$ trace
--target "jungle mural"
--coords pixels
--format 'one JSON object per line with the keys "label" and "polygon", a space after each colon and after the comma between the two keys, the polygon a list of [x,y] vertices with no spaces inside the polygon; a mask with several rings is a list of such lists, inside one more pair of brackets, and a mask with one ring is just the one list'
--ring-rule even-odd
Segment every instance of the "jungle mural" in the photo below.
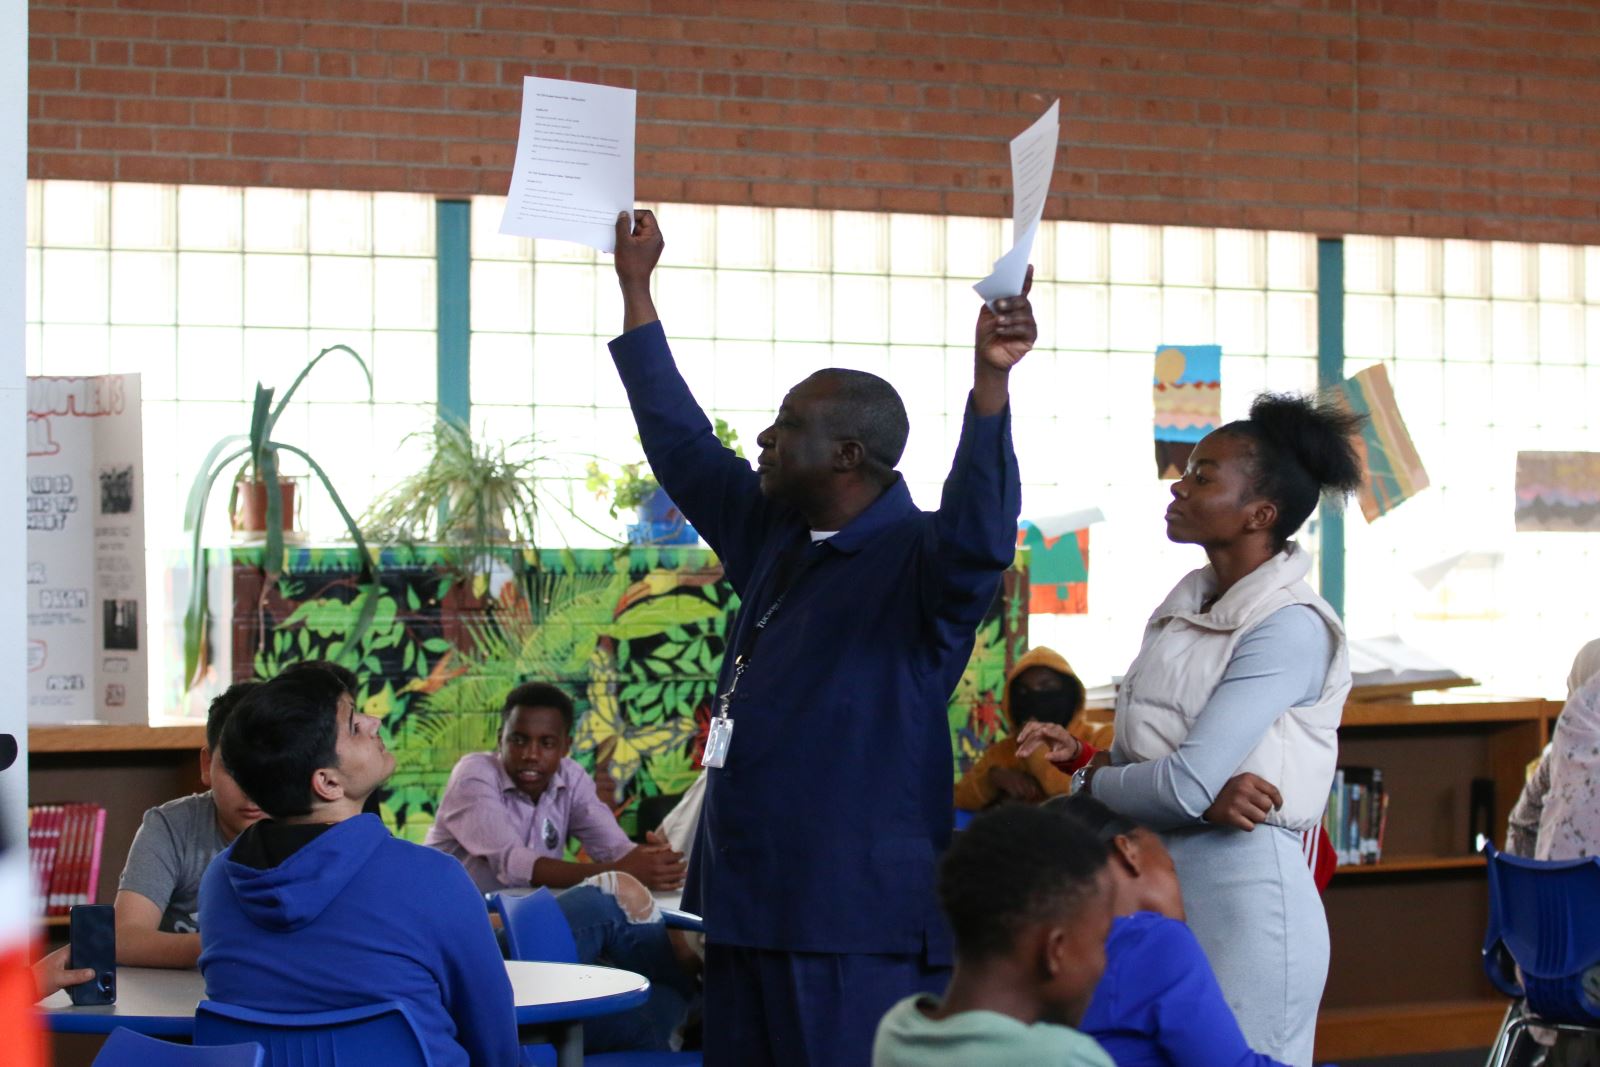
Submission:
{"label": "jungle mural", "polygon": [[[577,718],[572,756],[592,772],[597,766],[617,783],[615,806],[624,829],[632,833],[639,798],[682,793],[697,775],[729,619],[738,602],[714,555],[702,548],[587,549],[498,554],[467,569],[448,549],[388,548],[380,554],[381,592],[368,629],[350,646],[367,594],[360,588],[354,548],[288,549],[281,578],[267,586],[259,549],[235,548],[215,565],[233,574],[233,678],[270,677],[290,662],[328,657],[354,670],[362,682],[357,706],[381,720],[398,765],[382,799],[382,815],[398,835],[419,842],[431,823],[436,802],[459,756],[495,747],[503,695],[524,680],[550,681],[565,687],[575,698]],[[977,635],[973,657],[947,707],[954,752],[953,779],[1000,733],[999,696],[1007,665],[1026,647],[1027,575],[1015,568]]]}

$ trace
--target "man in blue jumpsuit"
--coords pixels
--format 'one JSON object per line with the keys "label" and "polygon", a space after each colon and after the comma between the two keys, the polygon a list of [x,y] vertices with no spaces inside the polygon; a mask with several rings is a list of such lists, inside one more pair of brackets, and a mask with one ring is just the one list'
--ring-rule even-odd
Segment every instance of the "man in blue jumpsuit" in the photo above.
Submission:
{"label": "man in blue jumpsuit", "polygon": [[1008,373],[1033,345],[1037,330],[1025,292],[978,312],[974,380],[957,451],[938,512],[920,512],[895,469],[909,432],[905,409],[890,384],[861,371],[820,370],[788,392],[773,424],[760,434],[757,470],[721,446],[674,364],[650,294],[650,276],[665,244],[650,211],[618,218],[615,264],[624,300],[625,332],[610,344],[650,465],[664,489],[720,558],[743,605],[729,632],[715,712],[726,710],[727,754],[709,775],[683,903],[706,920],[705,1061],[707,1067],[868,1065],[875,1024],[895,1001],[916,991],[942,992],[952,956],[935,897],[935,868],[951,834],[953,770],[946,707],[1014,551],[1021,488],[1009,430]]}

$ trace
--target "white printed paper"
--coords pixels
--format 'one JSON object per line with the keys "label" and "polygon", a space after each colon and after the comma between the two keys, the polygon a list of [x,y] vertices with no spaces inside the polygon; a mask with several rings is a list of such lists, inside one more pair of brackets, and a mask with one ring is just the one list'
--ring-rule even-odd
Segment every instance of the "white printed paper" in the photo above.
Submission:
{"label": "white printed paper", "polygon": [[140,723],[148,720],[148,662],[140,393],[138,374],[89,377],[29,377],[28,382],[27,451],[27,666],[28,720],[36,724],[94,719]]}
{"label": "white printed paper", "polygon": [[603,252],[614,252],[617,214],[634,209],[636,91],[629,89],[531,76],[524,78],[524,96],[516,158],[500,232],[514,236],[558,239],[586,245]]}
{"label": "white printed paper", "polygon": [[992,274],[974,285],[975,291],[990,305],[995,300],[1021,294],[1030,254],[1043,214],[1053,173],[1059,137],[1059,99],[1029,128],[1012,140],[1010,146],[1013,188],[1013,248],[996,261]]}

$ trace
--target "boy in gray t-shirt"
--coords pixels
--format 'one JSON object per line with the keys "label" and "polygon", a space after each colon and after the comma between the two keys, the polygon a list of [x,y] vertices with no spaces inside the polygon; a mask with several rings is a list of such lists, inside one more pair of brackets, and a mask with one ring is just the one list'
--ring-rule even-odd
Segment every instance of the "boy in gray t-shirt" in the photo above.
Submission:
{"label": "boy in gray t-shirt", "polygon": [[205,747],[200,752],[202,782],[210,791],[174,800],[148,810],[130,848],[114,902],[118,964],[125,966],[188,968],[196,966],[200,951],[197,917],[199,883],[212,858],[263,813],[249,800],[225,769],[218,749],[223,724],[237,702],[259,682],[237,683],[213,701],[208,711]]}
{"label": "boy in gray t-shirt", "polygon": [[198,885],[211,859],[227,845],[233,835],[224,835],[213,793],[208,791],[164,803],[147,811],[131,846],[118,885],[119,894],[134,893],[163,908],[157,928],[162,932],[187,934],[198,933]]}

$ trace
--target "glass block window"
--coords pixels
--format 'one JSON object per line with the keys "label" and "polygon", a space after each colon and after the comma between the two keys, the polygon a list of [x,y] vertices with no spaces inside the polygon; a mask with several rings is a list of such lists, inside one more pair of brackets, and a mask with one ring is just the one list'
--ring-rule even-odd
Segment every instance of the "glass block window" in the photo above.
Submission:
{"label": "glass block window", "polygon": [[1562,696],[1572,657],[1583,642],[1600,635],[1600,614],[1584,579],[1600,571],[1600,534],[1515,532],[1513,519],[1516,453],[1521,450],[1600,451],[1600,248],[1454,240],[1353,237],[1346,239],[1346,367],[1349,374],[1380,361],[1388,366],[1398,404],[1430,477],[1431,487],[1369,526],[1356,512],[1347,519],[1347,609],[1354,637],[1392,633],[1502,693]]}
{"label": "glass block window", "polygon": [[[1157,480],[1152,440],[1151,382],[1157,345],[1219,343],[1224,349],[1223,417],[1238,417],[1260,390],[1315,388],[1316,240],[1310,235],[1075,223],[1046,223],[1034,252],[1040,343],[1014,377],[1013,428],[1024,481],[1024,516],[1039,517],[1098,505],[1108,518],[1091,532],[1090,615],[1033,618],[1033,641],[1058,647],[1092,684],[1122,673],[1136,651],[1144,620],[1174,581],[1203,560],[1197,549],[1167,544],[1162,519],[1169,486]],[[749,456],[787,388],[819,368],[838,365],[879,373],[897,386],[910,411],[912,431],[901,469],[921,507],[934,508],[953,453],[972,376],[973,327],[980,302],[970,288],[1009,244],[1009,224],[990,219],[672,204],[656,207],[668,242],[656,279],[656,302],[679,365],[701,404],[736,428]],[[591,454],[616,463],[642,459],[626,400],[604,345],[621,329],[621,304],[609,258],[564,243],[511,239],[496,232],[504,200],[487,196],[473,201],[471,382],[474,426],[506,440],[533,433],[570,479],[560,491],[587,524],[622,535],[623,523],[583,489],[582,472]],[[549,509],[548,521],[580,525]]]}
{"label": "glass block window", "polygon": [[[351,509],[359,515],[374,494],[416,467],[416,450],[400,444],[407,433],[432,426],[437,389],[434,199],[406,194],[47,181],[28,184],[27,373],[65,375],[138,372],[143,390],[153,709],[179,707],[175,642],[182,605],[166,605],[165,568],[183,551],[182,512],[197,464],[212,442],[228,433],[245,433],[256,381],[283,389],[320,348],[342,342],[361,354],[373,373],[372,397],[353,361],[330,355],[301,387],[279,424],[276,436],[316,456]],[[302,522],[312,540],[338,537],[344,528],[327,494],[315,487],[303,495]],[[210,502],[208,541],[226,543],[226,487],[219,487]],[[288,474],[308,473],[286,456]]]}

